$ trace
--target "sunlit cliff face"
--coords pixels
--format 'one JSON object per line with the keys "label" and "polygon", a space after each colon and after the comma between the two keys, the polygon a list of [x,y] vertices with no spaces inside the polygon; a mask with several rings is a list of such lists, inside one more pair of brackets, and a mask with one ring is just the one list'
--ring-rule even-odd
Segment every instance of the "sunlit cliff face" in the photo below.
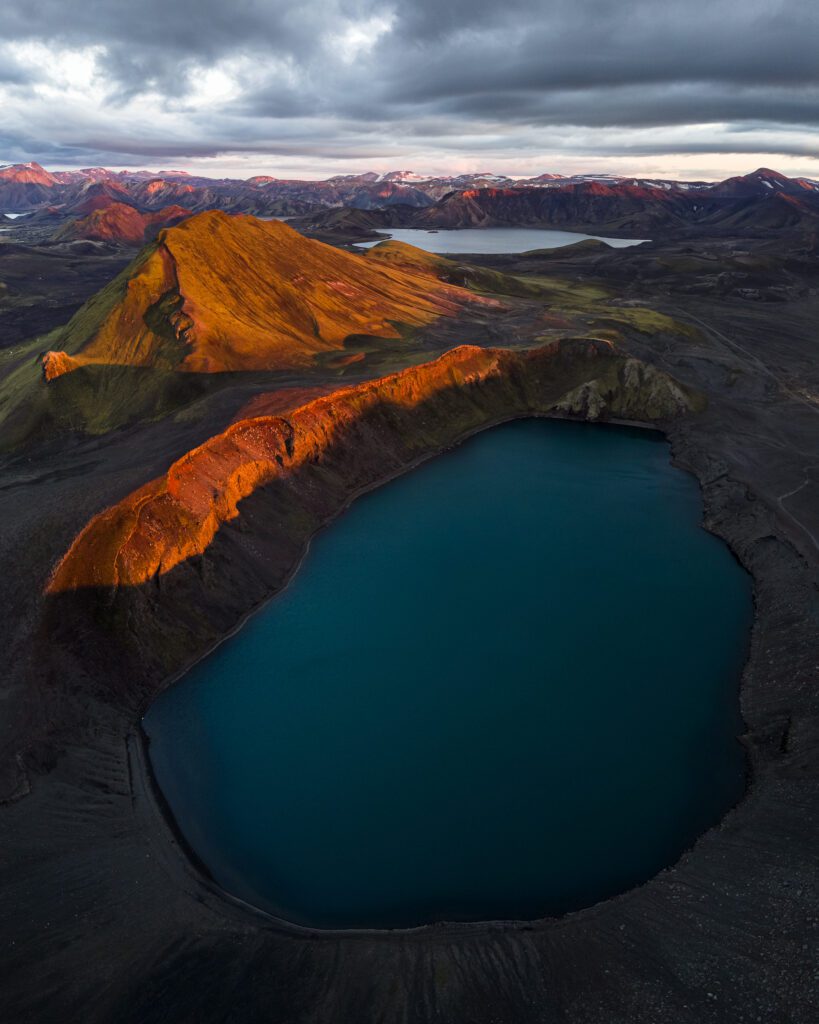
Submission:
{"label": "sunlit cliff face", "polygon": [[[292,483],[304,468],[332,465],[353,492],[419,457],[454,441],[461,434],[504,418],[552,411],[595,419],[609,406],[614,414],[636,419],[667,418],[695,407],[693,398],[663,373],[619,356],[609,342],[579,338],[524,352],[461,346],[428,363],[320,396],[297,388],[286,396],[263,396],[244,411],[245,416],[178,460],[165,473],[93,518],[58,563],[46,590],[52,594],[89,587],[138,586],[206,551],[222,525],[238,517],[240,501],[274,480]],[[259,415],[268,400],[275,415]]]}
{"label": "sunlit cliff face", "polygon": [[280,416],[259,416],[241,419],[173,464],[165,475],[153,481],[90,521],[56,569],[48,588],[51,593],[87,586],[138,585],[167,572],[186,559],[204,552],[221,524],[236,518],[240,501],[271,480],[292,474],[330,446],[355,419],[386,400],[410,409],[434,393],[468,377],[497,371],[497,355],[478,349],[460,349],[427,366],[405,371],[379,382],[367,383],[299,404],[299,396],[294,396],[295,410],[285,403]]}

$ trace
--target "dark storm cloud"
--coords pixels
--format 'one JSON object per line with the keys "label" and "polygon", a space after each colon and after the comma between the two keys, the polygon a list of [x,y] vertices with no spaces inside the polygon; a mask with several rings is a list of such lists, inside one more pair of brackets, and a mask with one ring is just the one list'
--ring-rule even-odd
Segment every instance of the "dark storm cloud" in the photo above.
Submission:
{"label": "dark storm cloud", "polygon": [[[471,23],[465,13],[459,27],[436,37],[433,44],[408,52],[399,45],[404,25],[421,35],[427,24],[416,12],[399,18],[381,80],[381,99],[397,106],[455,112],[460,116],[485,117],[490,102],[493,116],[518,118],[522,104],[545,123],[642,125],[664,123],[668,106],[673,124],[703,120],[729,121],[752,116],[768,120],[764,107],[775,110],[774,120],[817,123],[819,80],[819,4],[790,0],[786,3],[737,5],[733,0],[667,5],[655,3],[602,4],[594,0],[566,3],[503,7],[507,15],[501,23],[496,9],[486,30],[477,16]],[[762,104],[761,112],[749,111],[749,89],[755,90],[753,101]],[[680,99],[689,96],[692,110],[686,116]],[[430,12],[429,23],[440,24],[438,15]],[[799,95],[799,88],[812,90],[812,96]],[[601,121],[600,104],[609,112]]]}
{"label": "dark storm cloud", "polygon": [[[734,0],[696,0],[692,3],[665,5],[653,0],[632,0],[628,3],[601,3],[596,0],[554,0],[548,5],[518,2],[494,5],[486,25],[480,13],[469,16],[470,4],[458,3],[464,14],[447,34],[437,32],[420,75],[403,61],[389,67],[388,78],[401,95],[429,99],[447,93],[465,94],[481,87],[556,89],[615,85],[705,81],[751,85],[816,84],[819,73],[819,10],[812,0],[739,4]],[[438,13],[419,18],[423,4],[401,9],[396,36],[423,37],[426,23],[440,24]]]}
{"label": "dark storm cloud", "polygon": [[[0,9],[0,83],[15,90],[0,109],[0,134],[25,122],[33,153],[72,153],[81,162],[93,156],[191,158],[234,152],[313,155],[328,159],[399,150],[406,140],[429,139],[438,153],[460,153],[490,145],[542,149],[549,129],[570,129],[564,151],[618,153],[759,151],[763,139],[776,152],[802,154],[816,151],[810,135],[819,125],[819,7],[814,0],[696,0],[671,6],[652,0],[445,0],[308,0],[290,5],[273,0],[113,0],[68,5],[62,0],[5,0]],[[20,47],[34,44],[54,49],[95,47],[97,73],[86,109],[63,108],[51,128],[46,104],[38,99],[35,73]],[[138,97],[148,97],[172,121],[111,128],[112,111],[139,111]],[[209,68],[226,67],[237,88],[210,105],[195,91]],[[647,144],[625,136],[646,129],[668,130],[669,136]],[[695,126],[718,125],[720,138],[704,139]]]}
{"label": "dark storm cloud", "polygon": [[772,91],[766,88],[716,89],[709,84],[681,86],[675,83],[664,90],[661,100],[641,86],[614,86],[600,91],[580,90],[556,92],[480,93],[443,100],[434,105],[439,113],[461,117],[502,118],[506,123],[557,126],[569,124],[593,127],[644,127],[671,126],[741,120],[757,124],[813,126],[819,125],[819,89]]}

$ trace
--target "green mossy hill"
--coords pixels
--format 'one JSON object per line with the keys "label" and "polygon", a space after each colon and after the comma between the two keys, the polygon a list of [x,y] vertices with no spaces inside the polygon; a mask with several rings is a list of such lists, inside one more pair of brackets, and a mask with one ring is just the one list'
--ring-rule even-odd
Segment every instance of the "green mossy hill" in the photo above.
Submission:
{"label": "green mossy hill", "polygon": [[675,335],[693,341],[702,339],[701,331],[697,327],[683,322],[656,310],[645,307],[624,305],[622,306],[609,306],[600,311],[601,317],[593,323],[595,328],[611,326],[626,327],[646,335],[655,335],[660,334]]}
{"label": "green mossy hill", "polygon": [[[160,419],[192,406],[235,379],[235,372],[195,374],[179,372],[188,351],[188,315],[184,313],[178,277],[173,272],[151,273],[158,265],[162,238],[144,248],[118,276],[84,304],[66,325],[15,350],[14,359],[0,360],[0,450],[8,451],[68,431],[98,435],[138,422]],[[625,303],[600,283],[577,281],[547,273],[534,276],[517,276],[439,256],[401,242],[388,241],[371,248],[364,257],[342,254],[328,246],[317,246],[321,253],[360,265],[362,276],[390,282],[400,290],[406,282],[420,282],[431,292],[456,285],[463,295],[475,292],[477,336],[492,337],[481,325],[487,315],[510,315],[510,332],[519,344],[591,335],[617,343],[627,333],[695,337],[697,330],[654,310]],[[427,360],[470,338],[470,312],[462,320],[441,326],[430,340],[427,326],[408,326],[401,317],[390,322],[389,332],[352,332],[326,352],[317,352],[302,371],[304,375],[368,377],[396,371]],[[118,315],[116,339],[125,355],[112,362],[89,362],[79,358],[113,322]],[[599,394],[588,391],[575,399],[594,413],[609,392],[602,385]],[[151,362],[138,366],[135,337],[149,338]],[[221,344],[222,364],[236,343],[229,320]],[[516,315],[523,309],[527,329],[518,335]],[[350,306],[350,299],[334,292],[333,299],[339,306]],[[190,233],[190,221],[173,232]]]}
{"label": "green mossy hill", "polygon": [[0,451],[8,451],[67,432],[101,435],[136,422],[144,422],[160,419],[184,408],[214,390],[217,382],[207,377],[154,368],[94,365],[84,366],[48,382],[42,380],[42,371],[38,362],[24,367],[27,372],[25,379],[18,379],[15,393],[26,397],[14,401],[0,387]]}
{"label": "green mossy hill", "polygon": [[538,249],[528,250],[522,253],[522,257],[537,257],[541,259],[564,259],[576,254],[590,254],[599,253],[600,255],[613,251],[614,247],[600,239],[588,238],[570,244],[548,249]]}
{"label": "green mossy hill", "polygon": [[46,351],[58,348],[72,356],[94,335],[126,293],[129,281],[156,249],[153,244],[144,248],[127,267],[82,306],[65,326],[15,348],[13,364],[6,367],[0,362],[0,451],[10,451],[28,441],[47,437],[56,430],[73,429],[91,433],[104,433],[136,418],[150,406],[157,414],[163,405],[163,387],[157,387],[157,377],[145,375],[138,381],[118,367],[82,368],[93,371],[68,375],[59,387],[56,380],[47,385],[43,378],[42,354]]}
{"label": "green mossy hill", "polygon": [[373,261],[392,264],[414,270],[422,270],[433,274],[443,282],[467,288],[477,293],[529,298],[548,298],[552,291],[553,283],[541,279],[515,276],[443,257],[403,242],[389,240],[378,244],[367,250],[367,258]]}

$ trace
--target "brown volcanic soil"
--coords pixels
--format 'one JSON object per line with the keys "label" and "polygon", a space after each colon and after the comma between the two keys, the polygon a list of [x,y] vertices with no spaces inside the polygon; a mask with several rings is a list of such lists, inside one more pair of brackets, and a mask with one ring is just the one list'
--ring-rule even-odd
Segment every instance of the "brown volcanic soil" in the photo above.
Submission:
{"label": "brown volcanic soil", "polygon": [[[0,808],[3,958],[0,962],[0,1019],[17,1022],[346,1022],[568,1022],[694,1024],[743,1021],[814,1024],[818,1002],[819,904],[815,866],[819,824],[819,696],[817,692],[817,398],[815,261],[781,248],[752,253],[780,298],[724,282],[750,247],[741,241],[725,247],[703,244],[694,259],[677,245],[614,253],[583,251],[542,257],[482,259],[482,266],[569,279],[575,288],[605,282],[618,294],[599,319],[623,356],[592,346],[606,360],[635,356],[708,396],[708,409],[662,422],[678,462],[696,473],[703,486],[707,527],[727,539],[755,579],[756,622],[741,697],[752,783],[744,801],[672,868],[637,890],[557,921],[434,926],[409,932],[309,933],[270,919],[220,893],[186,856],[150,788],[137,722],[166,666],[199,653],[286,579],[303,550],[302,538],[341,507],[357,487],[400,471],[445,443],[446,430],[475,430],[510,412],[507,387],[449,387],[403,413],[397,435],[383,429],[392,414],[381,405],[363,434],[352,428],[289,480],[273,479],[242,501],[239,516],[221,527],[206,551],[128,591],[126,603],[97,588],[42,597],[53,567],[85,524],[225,429],[252,395],[240,385],[210,395],[205,418],[171,417],[97,438],[63,437],[6,462],[0,493],[0,541],[6,660],[0,735],[7,806]],[[589,411],[579,379],[599,376],[597,355],[549,378],[576,393],[568,407]],[[631,303],[654,306],[691,324],[691,333],[669,333]],[[522,298],[509,314],[508,340],[520,339]],[[553,304],[545,313],[574,323],[578,310]],[[329,380],[307,373],[286,387],[313,387]]]}

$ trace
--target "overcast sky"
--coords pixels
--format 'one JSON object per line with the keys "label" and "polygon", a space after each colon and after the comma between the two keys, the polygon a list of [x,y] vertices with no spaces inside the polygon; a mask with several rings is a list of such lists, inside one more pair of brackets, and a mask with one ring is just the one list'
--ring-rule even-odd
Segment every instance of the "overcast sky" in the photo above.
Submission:
{"label": "overcast sky", "polygon": [[689,0],[671,5],[659,0],[310,0],[77,0],[0,0],[0,162],[36,160],[51,168],[78,166],[174,167],[211,174],[325,177],[360,169],[444,172],[489,169],[511,174],[590,171],[715,178],[765,165],[819,178],[819,2],[815,0]]}

